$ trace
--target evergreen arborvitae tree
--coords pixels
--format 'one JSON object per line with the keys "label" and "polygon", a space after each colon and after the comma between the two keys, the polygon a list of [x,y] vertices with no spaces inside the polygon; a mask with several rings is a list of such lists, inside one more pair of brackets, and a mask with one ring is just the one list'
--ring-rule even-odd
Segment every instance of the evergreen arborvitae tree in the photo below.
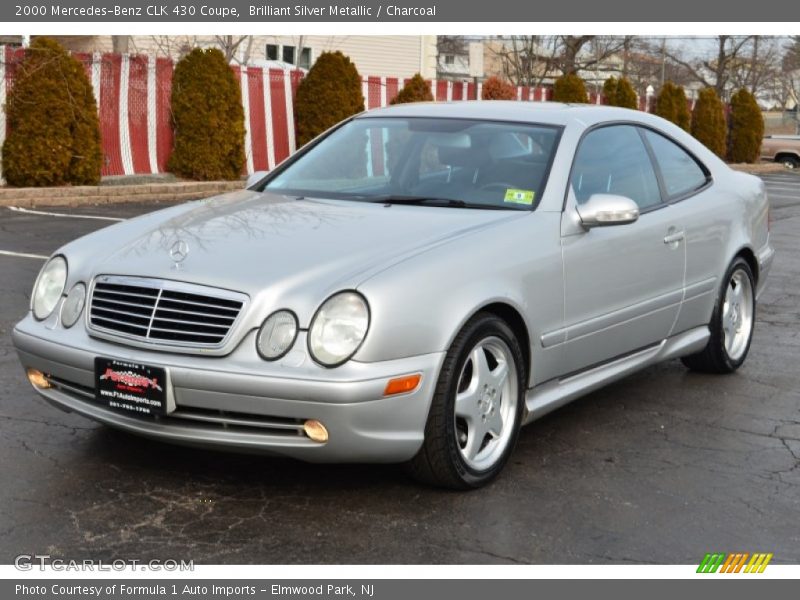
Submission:
{"label": "evergreen arborvitae tree", "polygon": [[727,145],[727,128],[724,107],[716,92],[713,88],[705,88],[700,93],[692,113],[691,128],[692,135],[718,156],[724,159],[726,155]]}
{"label": "evergreen arborvitae tree", "polygon": [[294,109],[296,132],[296,141],[300,147],[334,125],[347,118],[364,110],[364,101],[361,78],[353,62],[340,51],[322,53],[299,85],[296,93]]}
{"label": "evergreen arborvitae tree", "polygon": [[97,185],[100,180],[103,157],[97,107],[92,87],[83,65],[54,40],[47,38],[36,38],[26,51],[10,87],[5,108],[9,133],[2,146],[2,159],[3,174],[9,186],[22,186]]}
{"label": "evergreen arborvitae tree", "polygon": [[182,177],[198,180],[233,180],[241,177],[245,163],[244,141],[245,127],[240,85],[221,50],[195,48],[177,63],[173,76],[171,104],[174,133],[174,148],[169,160],[170,171]]}
{"label": "evergreen arborvitae tree", "polygon": [[677,125],[686,131],[690,131],[691,127],[691,113],[689,109],[685,92],[682,86],[677,86],[671,82],[667,81],[662,88],[656,100],[655,114]]}
{"label": "evergreen arborvitae tree", "polygon": [[574,103],[588,103],[588,98],[584,82],[576,73],[569,73],[560,77],[555,81],[554,86],[553,100],[557,102]]}
{"label": "evergreen arborvitae tree", "polygon": [[405,103],[424,102],[429,102],[434,101],[430,83],[423,78],[420,73],[416,73],[404,86],[390,103],[392,105]]}
{"label": "evergreen arborvitae tree", "polygon": [[760,153],[764,132],[764,118],[754,95],[743,87],[732,96],[731,103],[729,147],[729,158],[732,163],[756,163],[760,158]]}

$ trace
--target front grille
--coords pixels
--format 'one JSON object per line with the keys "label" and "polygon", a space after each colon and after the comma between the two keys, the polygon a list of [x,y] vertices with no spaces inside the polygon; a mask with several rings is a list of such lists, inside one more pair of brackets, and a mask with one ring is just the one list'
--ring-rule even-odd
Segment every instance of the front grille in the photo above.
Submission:
{"label": "front grille", "polygon": [[[146,420],[151,419],[156,422],[177,426],[191,427],[197,429],[235,431],[292,437],[304,437],[303,419],[263,415],[236,411],[207,409],[178,405],[176,410],[164,416],[143,417],[134,413],[126,415]],[[96,400],[95,393],[93,388],[50,375],[45,376],[52,387],[73,398],[104,407],[103,403]]]}
{"label": "front grille", "polygon": [[113,332],[124,337],[165,344],[217,347],[224,342],[244,307],[246,296],[225,290],[171,281],[130,277],[100,276],[95,281],[90,302],[89,319],[90,328],[98,331]]}

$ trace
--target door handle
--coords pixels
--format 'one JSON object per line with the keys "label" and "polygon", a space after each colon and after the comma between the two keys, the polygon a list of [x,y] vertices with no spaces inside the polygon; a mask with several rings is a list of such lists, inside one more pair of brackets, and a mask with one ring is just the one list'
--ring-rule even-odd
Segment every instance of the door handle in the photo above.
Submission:
{"label": "door handle", "polygon": [[685,232],[682,230],[667,234],[664,238],[664,243],[668,245],[676,245],[685,239]]}

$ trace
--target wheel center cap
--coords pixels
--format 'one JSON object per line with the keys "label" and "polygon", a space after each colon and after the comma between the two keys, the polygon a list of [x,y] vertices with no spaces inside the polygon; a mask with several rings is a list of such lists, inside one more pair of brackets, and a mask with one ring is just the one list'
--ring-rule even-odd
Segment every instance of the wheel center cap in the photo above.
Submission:
{"label": "wheel center cap", "polygon": [[479,410],[482,417],[487,417],[494,413],[497,407],[498,401],[498,397],[497,388],[486,385],[482,391],[478,403]]}

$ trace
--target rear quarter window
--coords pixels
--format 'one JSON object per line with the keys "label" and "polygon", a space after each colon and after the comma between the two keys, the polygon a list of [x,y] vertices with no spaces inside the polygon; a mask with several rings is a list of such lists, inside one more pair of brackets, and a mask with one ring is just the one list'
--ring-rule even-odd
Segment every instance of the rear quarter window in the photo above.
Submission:
{"label": "rear quarter window", "polygon": [[674,198],[688,194],[701,188],[708,182],[707,170],[699,164],[695,158],[678,145],[667,138],[651,130],[644,130],[646,138],[652,149],[661,173],[668,198]]}

